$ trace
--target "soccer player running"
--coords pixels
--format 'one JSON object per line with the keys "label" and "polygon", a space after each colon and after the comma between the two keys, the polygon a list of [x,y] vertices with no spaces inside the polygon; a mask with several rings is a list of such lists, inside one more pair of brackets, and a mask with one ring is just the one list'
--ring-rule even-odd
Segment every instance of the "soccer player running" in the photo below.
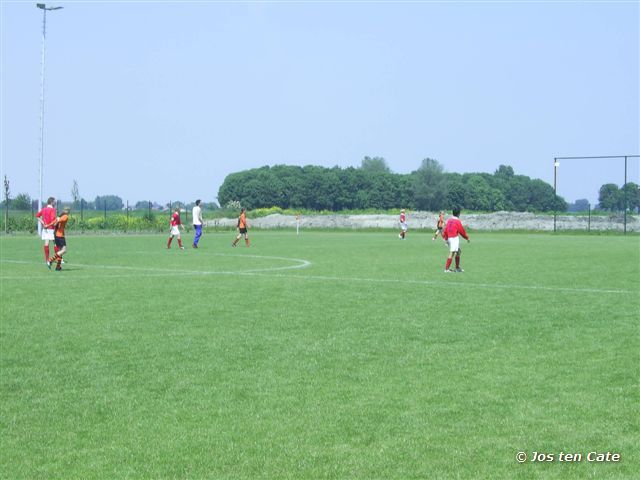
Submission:
{"label": "soccer player running", "polygon": [[401,230],[400,235],[399,233],[399,238],[403,240],[405,239],[408,228],[406,221],[406,218],[405,209],[402,209],[400,215],[399,219]]}
{"label": "soccer player running", "polygon": [[[47,205],[35,214],[41,226],[41,238],[44,242],[44,251],[45,261],[48,267],[50,267],[49,255],[50,256],[49,242],[54,240],[54,226],[57,216],[56,211],[54,206],[55,202],[55,197],[49,197],[47,201]],[[57,251],[57,247],[54,246],[54,251]]]}
{"label": "soccer player running", "polygon": [[202,211],[200,205],[201,199],[196,200],[196,201],[192,211],[193,224],[195,232],[195,235],[193,243],[193,248],[198,248],[198,243],[202,233],[202,224],[203,226]]}
{"label": "soccer player running", "polygon": [[461,236],[469,242],[471,242],[459,218],[460,212],[460,208],[455,208],[453,211],[453,216],[447,220],[443,233],[443,239],[447,241],[449,246],[449,254],[445,266],[444,272],[447,273],[454,272],[450,268],[454,254],[456,267],[455,272],[465,272],[460,266],[460,260],[461,250],[459,244],[460,242],[459,237]]}
{"label": "soccer player running", "polygon": [[57,271],[61,271],[62,257],[67,251],[66,245],[65,230],[66,225],[69,219],[70,207],[65,207],[62,212],[61,216],[56,218],[55,223],[55,230],[54,234],[55,238],[56,251],[55,255],[50,258],[49,257],[48,266],[50,270],[52,262],[57,262],[55,270]]}
{"label": "soccer player running", "polygon": [[179,211],[180,213],[180,208],[176,207],[171,217],[170,224],[171,227],[170,234],[167,245],[167,249],[171,249],[171,244],[174,236],[177,236],[178,243],[181,250],[184,250],[181,239],[180,228],[184,230],[184,226],[181,222]]}
{"label": "soccer player running", "polygon": [[237,224],[238,234],[232,243],[232,247],[235,247],[241,238],[244,236],[246,246],[249,247],[250,243],[247,231],[248,229],[248,223],[246,217],[246,209],[242,208]]}
{"label": "soccer player running", "polygon": [[438,236],[438,234],[443,235],[444,219],[444,212],[440,211],[437,223],[437,224],[436,230],[432,239],[433,242]]}

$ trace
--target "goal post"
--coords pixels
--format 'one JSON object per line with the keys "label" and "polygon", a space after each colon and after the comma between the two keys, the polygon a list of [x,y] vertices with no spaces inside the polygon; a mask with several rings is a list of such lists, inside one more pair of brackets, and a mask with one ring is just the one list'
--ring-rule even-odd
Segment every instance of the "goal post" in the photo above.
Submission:
{"label": "goal post", "polygon": [[[628,159],[635,158],[640,158],[640,155],[607,155],[603,156],[578,156],[554,157],[553,167],[554,165],[554,194],[557,198],[557,171],[560,164],[559,160],[594,160],[617,159],[624,159],[624,182],[623,186],[624,194],[624,233],[626,236],[627,230],[628,190],[626,187],[628,182],[627,176],[628,170]],[[557,211],[554,211],[554,232],[557,232]]]}

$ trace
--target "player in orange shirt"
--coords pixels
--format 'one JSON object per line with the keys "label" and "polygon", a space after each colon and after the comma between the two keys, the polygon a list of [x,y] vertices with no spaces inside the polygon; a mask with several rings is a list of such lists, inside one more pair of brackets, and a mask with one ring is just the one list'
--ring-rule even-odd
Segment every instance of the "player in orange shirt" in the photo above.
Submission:
{"label": "player in orange shirt", "polygon": [[238,231],[238,235],[237,236],[232,243],[232,246],[235,247],[239,241],[241,237],[245,236],[244,237],[246,246],[249,247],[250,243],[247,231],[249,226],[246,217],[246,209],[242,207],[241,213],[238,219],[237,227]]}
{"label": "player in orange shirt", "polygon": [[444,212],[440,211],[438,219],[437,224],[436,230],[432,239],[433,242],[438,236],[438,234],[442,235],[443,231],[444,223]]}
{"label": "player in orange shirt", "polygon": [[61,271],[62,257],[67,251],[66,247],[65,228],[69,219],[70,207],[65,207],[62,212],[61,216],[56,218],[54,225],[55,227],[55,244],[57,248],[55,255],[50,258],[48,264],[49,268],[51,268],[51,263],[57,262],[55,270],[57,271]]}

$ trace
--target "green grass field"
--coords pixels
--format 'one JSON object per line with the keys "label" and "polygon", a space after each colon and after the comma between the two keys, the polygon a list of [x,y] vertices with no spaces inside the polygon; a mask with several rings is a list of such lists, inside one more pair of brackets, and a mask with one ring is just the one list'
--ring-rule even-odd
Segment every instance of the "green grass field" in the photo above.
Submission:
{"label": "green grass field", "polygon": [[[638,478],[640,470],[639,392],[640,236],[610,236],[476,233],[463,248],[463,274],[443,274],[446,248],[427,233],[410,232],[405,242],[392,232],[269,232],[253,231],[251,248],[230,248],[233,233],[205,233],[199,250],[178,250],[165,248],[166,235],[112,236],[68,236],[68,261],[62,272],[49,271],[44,264],[41,241],[34,236],[1,237],[1,476],[8,479],[57,478],[311,478],[411,479],[416,478]],[[585,459],[589,451],[620,453],[620,462],[596,463]],[[583,454],[581,462],[560,462],[559,452]],[[533,451],[555,455],[553,462],[532,462]],[[518,451],[529,455],[525,464],[515,461]]]}

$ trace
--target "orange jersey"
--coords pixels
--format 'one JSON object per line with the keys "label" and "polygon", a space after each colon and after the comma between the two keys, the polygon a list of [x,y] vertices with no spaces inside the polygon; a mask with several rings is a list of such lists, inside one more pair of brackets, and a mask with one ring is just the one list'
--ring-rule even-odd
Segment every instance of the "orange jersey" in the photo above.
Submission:
{"label": "orange jersey", "polygon": [[55,236],[60,237],[64,237],[65,235],[65,230],[66,222],[67,224],[69,218],[67,214],[64,214],[60,217],[59,217],[56,223],[55,230]]}
{"label": "orange jersey", "polygon": [[246,228],[246,216],[244,212],[240,214],[238,221],[238,227],[241,228]]}

